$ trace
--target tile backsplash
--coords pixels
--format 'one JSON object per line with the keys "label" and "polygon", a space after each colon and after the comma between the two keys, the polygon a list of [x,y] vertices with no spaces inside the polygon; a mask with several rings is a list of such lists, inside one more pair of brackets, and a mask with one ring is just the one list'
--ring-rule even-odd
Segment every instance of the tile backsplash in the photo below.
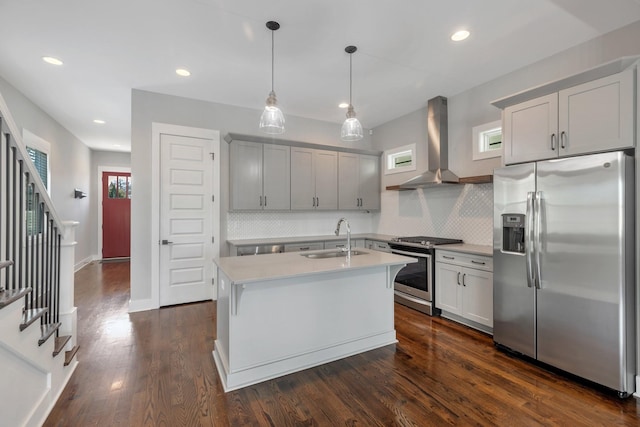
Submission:
{"label": "tile backsplash", "polygon": [[465,185],[446,185],[417,190],[401,191],[382,191],[382,210],[378,213],[344,212],[227,212],[227,239],[231,240],[293,236],[329,235],[333,233],[339,218],[346,217],[350,224],[352,233],[375,233],[400,236],[421,235],[462,239],[465,243],[485,245],[492,245],[493,207],[493,184],[469,184]]}
{"label": "tile backsplash", "polygon": [[[352,234],[373,232],[374,214],[361,212],[342,212],[332,211],[330,212],[229,212],[227,219],[227,239],[232,240],[255,238],[268,238],[273,237],[329,235],[333,233],[340,218],[345,217],[349,222]],[[341,234],[345,234],[345,230],[341,230]]]}
{"label": "tile backsplash", "polygon": [[493,237],[493,184],[468,184],[466,185],[445,185],[416,190],[402,191],[383,191],[382,196],[382,211],[377,216],[377,223],[373,225],[378,233],[396,235],[422,235],[451,238],[460,238],[466,243],[484,245],[491,245]]}

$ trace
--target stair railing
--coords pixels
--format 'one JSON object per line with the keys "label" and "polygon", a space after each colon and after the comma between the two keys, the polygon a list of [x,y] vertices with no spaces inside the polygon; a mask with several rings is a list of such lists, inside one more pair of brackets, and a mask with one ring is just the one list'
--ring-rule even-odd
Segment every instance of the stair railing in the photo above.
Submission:
{"label": "stair railing", "polygon": [[0,269],[0,291],[16,293],[31,288],[25,296],[25,310],[47,309],[40,319],[44,334],[47,329],[57,332],[60,320],[60,288],[61,244],[65,230],[65,226],[54,209],[53,204],[36,168],[30,158],[17,126],[9,112],[4,100],[0,95],[0,261],[13,261],[13,264]]}

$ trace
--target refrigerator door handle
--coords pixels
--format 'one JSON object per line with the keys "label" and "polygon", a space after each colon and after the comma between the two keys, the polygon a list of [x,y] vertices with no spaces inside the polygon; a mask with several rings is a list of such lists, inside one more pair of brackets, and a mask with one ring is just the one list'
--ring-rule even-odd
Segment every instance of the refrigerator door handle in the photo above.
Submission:
{"label": "refrigerator door handle", "polygon": [[534,233],[533,226],[533,208],[534,192],[528,192],[527,195],[526,214],[525,235],[526,239],[525,244],[525,258],[527,281],[527,286],[532,287],[535,280],[532,258],[533,252]]}
{"label": "refrigerator door handle", "polygon": [[535,240],[534,245],[535,262],[536,288],[538,289],[542,289],[541,266],[540,258],[540,254],[542,246],[541,237],[541,216],[542,194],[540,191],[535,192],[534,211],[534,216],[535,220],[534,231]]}

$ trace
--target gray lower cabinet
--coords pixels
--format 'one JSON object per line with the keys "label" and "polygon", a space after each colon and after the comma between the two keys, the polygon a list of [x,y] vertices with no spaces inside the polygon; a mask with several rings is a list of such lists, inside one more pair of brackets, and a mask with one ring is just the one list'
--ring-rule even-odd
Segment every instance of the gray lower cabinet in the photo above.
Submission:
{"label": "gray lower cabinet", "polygon": [[324,249],[324,242],[305,242],[301,243],[284,244],[284,252],[302,252],[307,251],[320,250]]}
{"label": "gray lower cabinet", "polygon": [[[347,244],[347,240],[339,240],[337,241],[334,240],[330,241],[324,241],[324,249],[338,249],[346,248]],[[351,239],[351,248],[364,248],[364,239]]]}
{"label": "gray lower cabinet", "polygon": [[388,243],[383,241],[367,240],[365,240],[364,244],[366,249],[376,250],[384,252],[391,252],[391,249]]}
{"label": "gray lower cabinet", "polygon": [[338,161],[338,177],[339,181],[338,190],[338,208],[342,210],[380,210],[380,158],[376,156],[342,152],[340,151]]}
{"label": "gray lower cabinet", "polygon": [[290,200],[290,146],[273,145],[243,141],[234,141],[230,145],[230,174],[231,180],[230,203],[231,210],[290,210]]}
{"label": "gray lower cabinet", "polygon": [[321,150],[296,147],[291,147],[291,210],[338,210],[338,153],[334,151]]}

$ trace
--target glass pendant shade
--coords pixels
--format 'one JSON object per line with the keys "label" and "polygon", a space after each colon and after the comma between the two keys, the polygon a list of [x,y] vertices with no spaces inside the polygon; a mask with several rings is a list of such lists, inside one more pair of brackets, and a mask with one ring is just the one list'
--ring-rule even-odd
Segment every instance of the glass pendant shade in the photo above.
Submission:
{"label": "glass pendant shade", "polygon": [[284,126],[285,122],[284,116],[281,110],[277,107],[275,93],[272,91],[269,96],[264,110],[261,116],[259,127],[262,132],[269,134],[282,134],[285,130]]}
{"label": "glass pendant shade", "polygon": [[266,105],[260,119],[259,127],[261,131],[267,134],[280,134],[284,133],[285,129],[284,125],[285,121],[282,111],[278,108],[277,103],[276,95],[273,89],[274,85],[274,32],[280,28],[280,24],[275,21],[270,21],[266,23],[266,27],[271,31],[272,43],[271,79],[271,91],[266,101]]}
{"label": "glass pendant shade", "polygon": [[343,124],[341,130],[341,141],[357,141],[363,139],[363,129],[361,124],[357,118],[354,108],[351,102],[352,96],[352,55],[358,48],[354,46],[347,46],[345,50],[349,55],[350,60],[349,83],[349,101],[348,110],[346,114],[347,118]]}
{"label": "glass pendant shade", "polygon": [[343,124],[341,130],[341,140],[346,141],[357,141],[363,138],[363,129],[359,121],[355,116],[355,112],[352,105],[350,105],[347,115],[347,118]]}

